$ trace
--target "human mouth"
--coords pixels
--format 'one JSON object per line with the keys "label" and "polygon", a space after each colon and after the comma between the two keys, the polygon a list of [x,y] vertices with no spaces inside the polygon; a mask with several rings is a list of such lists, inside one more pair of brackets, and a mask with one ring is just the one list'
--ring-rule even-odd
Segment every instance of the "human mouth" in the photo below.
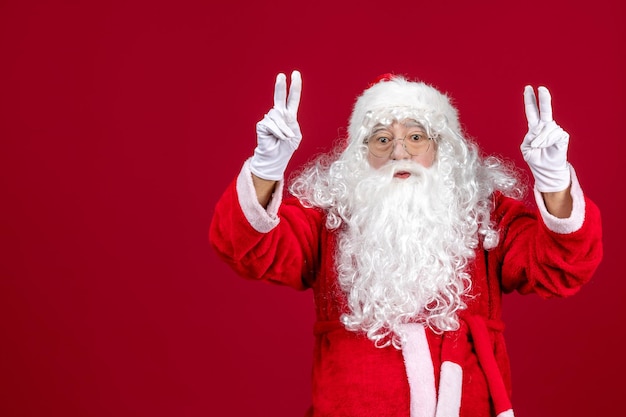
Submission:
{"label": "human mouth", "polygon": [[399,171],[394,174],[394,178],[398,178],[403,179],[409,178],[411,175],[411,173],[406,171]]}

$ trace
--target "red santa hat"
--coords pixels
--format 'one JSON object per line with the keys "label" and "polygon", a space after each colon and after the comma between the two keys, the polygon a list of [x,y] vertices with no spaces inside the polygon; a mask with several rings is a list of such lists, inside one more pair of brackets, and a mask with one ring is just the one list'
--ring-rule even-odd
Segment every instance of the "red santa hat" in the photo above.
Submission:
{"label": "red santa hat", "polygon": [[369,133],[374,124],[379,123],[387,124],[394,120],[409,118],[414,119],[424,124],[430,134],[438,134],[446,128],[452,129],[456,133],[460,133],[457,111],[452,105],[448,97],[433,87],[422,82],[410,81],[401,76],[390,74],[383,74],[374,81],[357,99],[350,119],[348,131],[350,143],[360,143]]}

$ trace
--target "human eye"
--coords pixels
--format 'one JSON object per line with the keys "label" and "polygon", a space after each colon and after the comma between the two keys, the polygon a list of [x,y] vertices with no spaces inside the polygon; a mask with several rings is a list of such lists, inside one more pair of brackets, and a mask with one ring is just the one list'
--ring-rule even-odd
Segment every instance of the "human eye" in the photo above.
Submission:
{"label": "human eye", "polygon": [[411,132],[409,135],[409,140],[413,142],[417,142],[425,138],[425,133],[423,132]]}
{"label": "human eye", "polygon": [[385,131],[378,131],[380,132],[376,132],[370,137],[369,142],[378,145],[383,145],[388,144],[391,140],[391,136]]}

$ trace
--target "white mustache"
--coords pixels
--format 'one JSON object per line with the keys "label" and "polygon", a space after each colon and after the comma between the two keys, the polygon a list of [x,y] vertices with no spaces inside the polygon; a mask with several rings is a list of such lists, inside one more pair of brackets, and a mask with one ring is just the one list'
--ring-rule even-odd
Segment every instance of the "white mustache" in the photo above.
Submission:
{"label": "white mustache", "polygon": [[423,175],[425,171],[429,169],[420,164],[416,162],[405,160],[399,161],[391,161],[379,169],[382,175],[387,176],[393,176],[399,172],[407,172],[413,175],[419,176]]}

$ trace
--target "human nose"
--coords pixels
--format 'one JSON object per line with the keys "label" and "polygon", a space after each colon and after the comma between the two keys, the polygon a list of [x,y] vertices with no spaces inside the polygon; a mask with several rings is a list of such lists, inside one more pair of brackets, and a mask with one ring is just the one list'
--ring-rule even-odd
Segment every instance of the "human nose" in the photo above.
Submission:
{"label": "human nose", "polygon": [[411,156],[406,150],[403,139],[394,139],[392,143],[392,150],[391,159],[396,160],[410,159]]}

